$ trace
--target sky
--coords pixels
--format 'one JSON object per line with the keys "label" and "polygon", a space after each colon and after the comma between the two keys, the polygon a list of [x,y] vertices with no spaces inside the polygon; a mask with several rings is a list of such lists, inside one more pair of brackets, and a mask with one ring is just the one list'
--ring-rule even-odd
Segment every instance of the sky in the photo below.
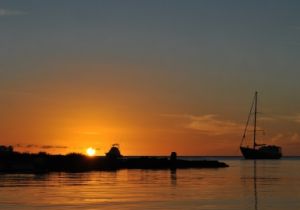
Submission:
{"label": "sky", "polygon": [[0,144],[13,145],[15,150],[25,152],[33,152],[44,151],[49,153],[62,154],[73,152],[83,153],[87,147],[95,147],[99,156],[105,154],[113,143],[119,143],[121,151],[124,155],[168,155],[174,150],[179,155],[240,155],[239,147],[254,91],[258,91],[259,127],[265,130],[265,134],[259,134],[258,141],[282,146],[284,155],[300,155],[300,67],[300,2],[296,0],[269,1],[219,0],[188,0],[184,1],[170,0],[110,0],[104,1],[88,0],[33,0],[0,0]]}

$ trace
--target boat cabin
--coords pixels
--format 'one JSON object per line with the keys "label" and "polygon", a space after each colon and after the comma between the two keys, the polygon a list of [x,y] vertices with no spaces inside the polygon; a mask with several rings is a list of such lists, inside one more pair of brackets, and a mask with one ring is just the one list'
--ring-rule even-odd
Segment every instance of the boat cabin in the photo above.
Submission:
{"label": "boat cabin", "polygon": [[106,157],[109,158],[119,158],[123,157],[121,154],[121,153],[119,149],[119,145],[117,144],[113,144],[110,150],[108,150],[110,151],[106,153]]}

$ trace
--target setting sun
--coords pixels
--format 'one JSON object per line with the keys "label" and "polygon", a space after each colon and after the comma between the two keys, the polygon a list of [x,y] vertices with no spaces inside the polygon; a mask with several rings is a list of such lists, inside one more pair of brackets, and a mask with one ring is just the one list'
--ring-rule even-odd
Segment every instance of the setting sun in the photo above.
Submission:
{"label": "setting sun", "polygon": [[87,155],[90,156],[94,156],[96,152],[96,150],[94,148],[90,147],[86,150]]}

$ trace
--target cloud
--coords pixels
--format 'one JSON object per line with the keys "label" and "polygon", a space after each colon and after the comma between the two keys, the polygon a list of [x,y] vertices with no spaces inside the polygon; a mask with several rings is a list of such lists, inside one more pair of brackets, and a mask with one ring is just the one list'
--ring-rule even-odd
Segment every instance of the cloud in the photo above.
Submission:
{"label": "cloud", "polygon": [[297,114],[284,116],[282,116],[278,117],[282,120],[292,121],[292,122],[296,123],[300,123],[300,115],[298,112]]}
{"label": "cloud", "polygon": [[300,142],[300,136],[298,132],[291,132],[287,133],[278,133],[271,137],[271,142],[274,144],[290,144],[294,145],[295,144],[299,144]]}
{"label": "cloud", "polygon": [[260,122],[261,121],[272,122],[279,120],[274,117],[264,116],[261,117],[259,117]]}
{"label": "cloud", "polygon": [[300,114],[296,114],[294,117],[294,121],[298,123],[300,123]]}
{"label": "cloud", "polygon": [[69,148],[67,146],[57,145],[44,145],[28,144],[24,144],[26,145],[21,144],[17,144],[13,146],[17,147],[28,148],[33,148],[48,149],[65,149]]}
{"label": "cloud", "polygon": [[16,10],[12,10],[0,8],[0,16],[13,16],[26,15],[27,13],[23,11]]}
{"label": "cloud", "polygon": [[265,116],[260,116],[259,119],[260,121],[273,122],[279,122],[286,121],[296,123],[300,123],[300,113],[296,113],[292,115],[281,115]]}
{"label": "cloud", "polygon": [[293,133],[291,136],[290,141],[293,143],[300,143],[300,137],[299,133]]}
{"label": "cloud", "polygon": [[244,129],[244,124],[240,124],[229,120],[224,120],[220,119],[217,115],[211,114],[204,115],[200,116],[188,115],[178,115],[166,114],[162,116],[169,117],[178,118],[184,120],[184,125],[183,123],[184,128],[193,130],[201,132],[205,134],[212,135],[221,135],[237,133],[242,133]]}
{"label": "cloud", "polygon": [[244,125],[238,124],[234,122],[227,120],[221,120],[215,115],[204,115],[202,116],[190,116],[190,122],[187,126],[187,128],[188,128],[200,131],[208,134],[215,135],[220,135],[234,133],[239,133],[244,129]]}
{"label": "cloud", "polygon": [[38,145],[32,144],[26,144],[28,145],[20,146],[20,147],[33,148],[40,147]]}
{"label": "cloud", "polygon": [[40,146],[40,148],[45,149],[66,149],[69,147],[66,146],[54,145],[55,146],[51,145],[44,145]]}
{"label": "cloud", "polygon": [[272,143],[276,143],[280,141],[284,138],[284,134],[280,133],[277,134],[271,137],[271,141]]}
{"label": "cloud", "polygon": [[296,30],[300,30],[300,26],[294,26],[293,28]]}

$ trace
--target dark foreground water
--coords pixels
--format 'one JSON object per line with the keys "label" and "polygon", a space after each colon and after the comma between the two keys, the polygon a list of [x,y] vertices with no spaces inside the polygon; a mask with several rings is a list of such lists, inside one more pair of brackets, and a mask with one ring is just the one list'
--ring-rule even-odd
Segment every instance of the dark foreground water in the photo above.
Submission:
{"label": "dark foreground water", "polygon": [[133,210],[152,209],[159,209],[163,210],[172,209],[242,210],[283,209],[300,210],[300,159],[264,160],[254,161],[235,159],[221,159],[229,164],[230,168],[214,169],[183,169],[175,171],[165,170],[123,170],[116,172],[63,173],[52,173],[45,175],[17,174],[0,174],[0,209],[14,210],[41,209],[65,210],[72,209],[129,209]]}

